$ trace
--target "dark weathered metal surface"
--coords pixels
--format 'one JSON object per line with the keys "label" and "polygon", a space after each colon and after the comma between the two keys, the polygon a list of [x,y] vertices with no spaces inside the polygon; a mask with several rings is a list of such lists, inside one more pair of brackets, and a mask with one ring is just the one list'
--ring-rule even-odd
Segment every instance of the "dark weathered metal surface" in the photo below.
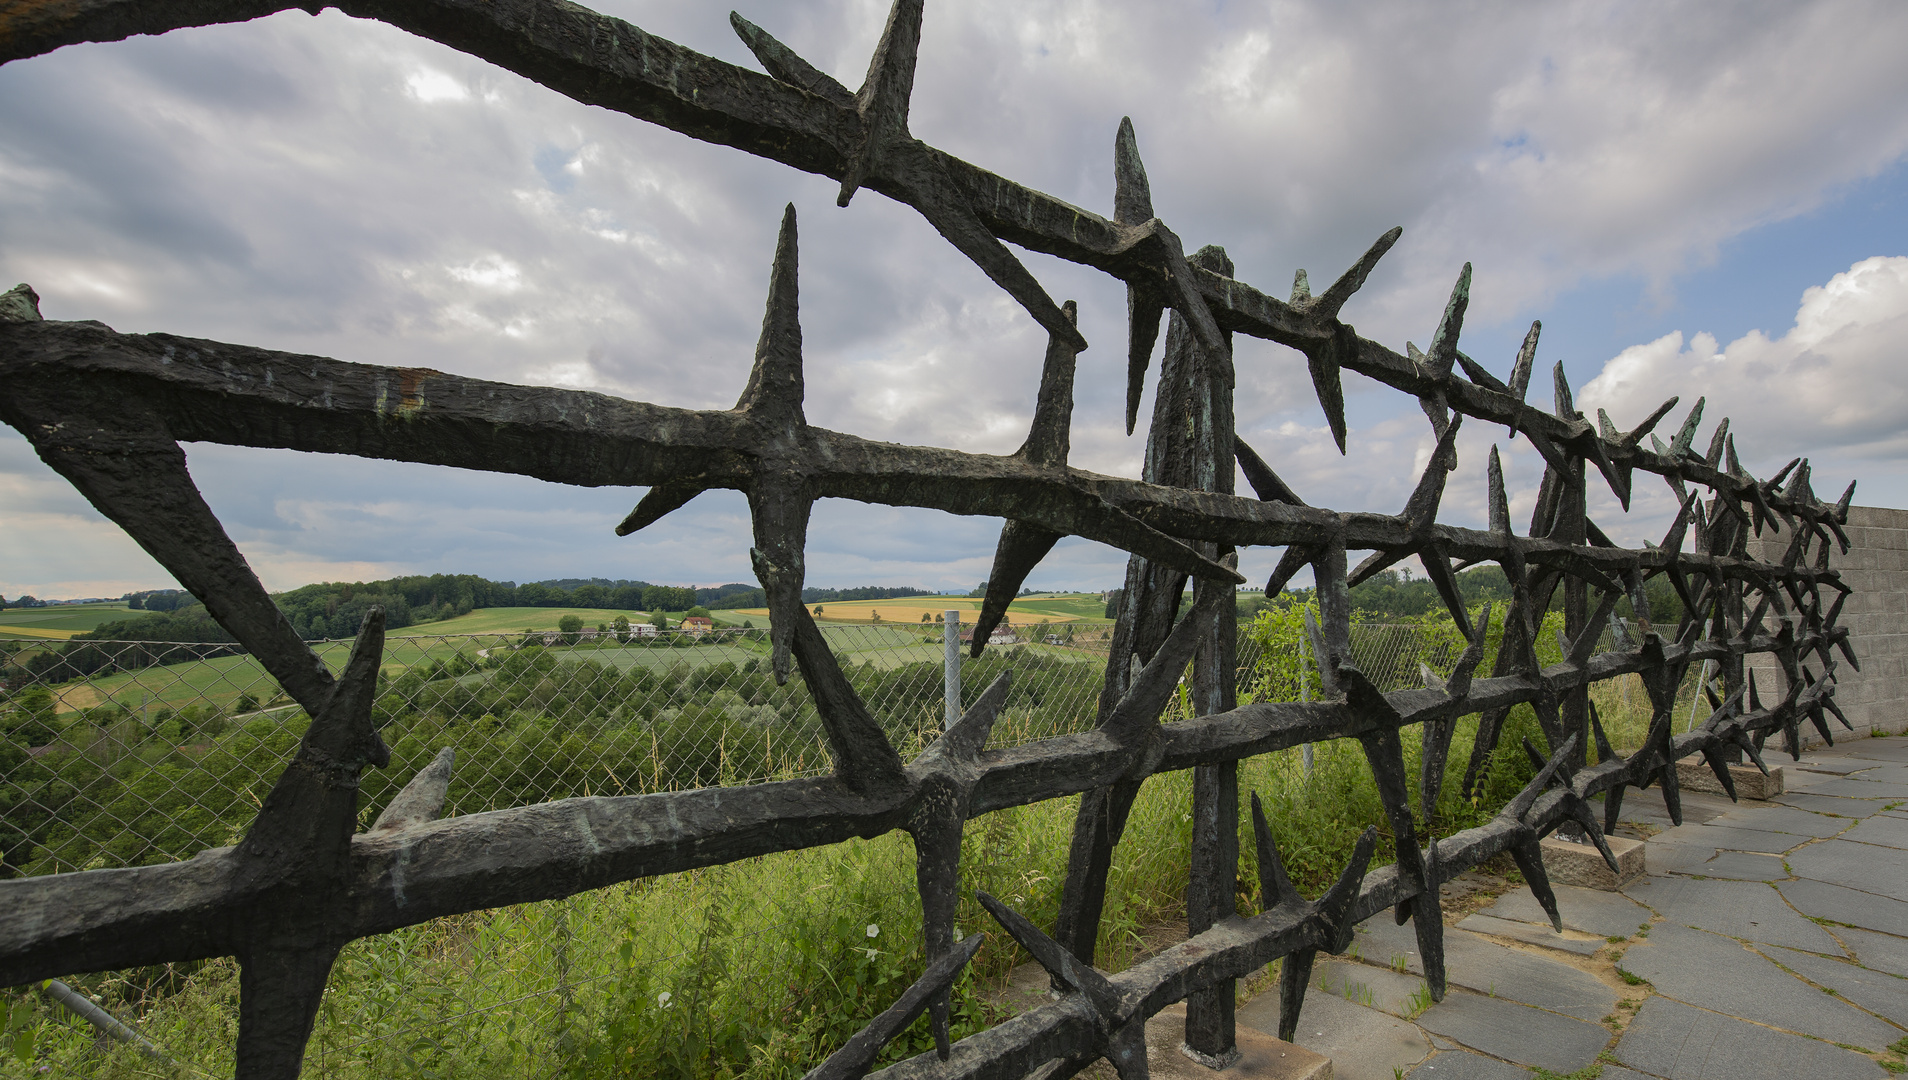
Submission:
{"label": "dark weathered metal surface", "polygon": [[[1433,996],[1444,993],[1440,881],[1508,851],[1556,919],[1536,841],[1562,826],[1603,847],[1627,788],[1657,785],[1677,816],[1676,760],[1698,753],[1719,772],[1779,731],[1794,752],[1805,719],[1827,738],[1838,664],[1857,659],[1838,615],[1848,589],[1829,565],[1853,491],[1826,505],[1811,491],[1806,461],[1759,481],[1742,469],[1725,419],[1699,454],[1700,400],[1668,444],[1653,434],[1674,398],[1628,431],[1579,415],[1559,366],[1549,411],[1525,404],[1540,328],[1536,324],[1503,381],[1458,348],[1471,282],[1466,265],[1425,352],[1392,353],[1336,318],[1400,233],[1391,229],[1319,295],[1301,270],[1286,302],[1238,281],[1217,247],[1190,256],[1155,213],[1131,122],[1114,136],[1115,207],[1107,219],[950,157],[912,138],[906,120],[923,3],[896,0],[862,89],[852,93],[740,15],[731,20],[768,75],[715,60],[563,0],[352,0],[340,6],[485,58],[575,98],[837,180],[843,206],[863,187],[914,207],[1049,331],[1041,387],[1026,445],[1006,458],[878,443],[809,426],[804,413],[795,210],[785,211],[754,368],[734,410],[686,411],[607,397],[40,319],[30,287],[0,295],[0,417],[192,591],[316,719],[243,843],[180,863],[0,882],[0,983],[227,954],[241,959],[240,1076],[295,1076],[331,961],[347,941],[459,912],[571,895],[622,881],[900,829],[914,836],[929,970],[816,1075],[856,1077],[909,1021],[926,1011],[939,1049],[888,1069],[892,1076],[1067,1076],[1102,1055],[1125,1077],[1144,1076],[1143,1022],[1170,1002],[1190,999],[1187,1046],[1212,1061],[1231,1050],[1231,981],[1281,956],[1281,1031],[1293,1033],[1315,952],[1343,950],[1355,923],[1385,908],[1414,921]],[[520,473],[566,484],[650,488],[617,531],[643,529],[710,487],[747,493],[778,678],[800,664],[835,755],[833,776],[643,796],[585,798],[436,821],[454,771],[447,753],[422,771],[369,832],[353,835],[358,772],[386,761],[369,717],[382,617],[369,619],[339,680],[297,639],[191,482],[179,441],[290,448]],[[903,762],[842,673],[800,601],[809,508],[825,496],[1005,518],[975,651],[1032,569],[1063,536],[1098,539],[1132,554],[1095,730],[1004,750],[984,748],[1008,687],[1004,676],[916,761]],[[1234,332],[1298,348],[1338,446],[1346,445],[1341,372],[1350,370],[1416,396],[1438,442],[1424,475],[1397,516],[1311,507],[1231,430]],[[979,943],[952,941],[962,827],[978,813],[1081,793],[1060,919],[1051,937],[988,896],[982,903],[1051,973],[1062,999],[948,1046],[946,988]],[[1238,759],[1334,737],[1361,741],[1401,857],[1369,874],[1370,832],[1334,889],[1307,903],[1287,880],[1256,797],[1252,806],[1265,911],[1236,914]],[[1172,310],[1143,480],[1098,476],[1067,465],[1077,333],[1074,304],[1056,304],[1002,241],[1099,268],[1128,285],[1129,431],[1165,310]],[[1091,968],[1109,863],[1141,781],[1174,769],[1196,769],[1189,941],[1114,977]],[[1325,701],[1237,704],[1231,655],[1236,547],[1284,546],[1272,590],[1311,565],[1322,617],[1308,625]],[[1348,584],[1415,555],[1473,643],[1451,676],[1383,695],[1350,661]],[[0,62],[85,42],[256,17],[293,6],[273,0],[0,0]],[[1511,706],[1532,704],[1551,748],[1531,784],[1490,822],[1419,848],[1417,834],[1442,790],[1455,721],[1476,713],[1480,733],[1462,784],[1473,787]],[[1527,536],[1513,533],[1496,448],[1488,458],[1489,528],[1473,531],[1436,521],[1465,417],[1528,437],[1548,464]],[[1586,513],[1591,468],[1627,508],[1637,470],[1663,476],[1682,506],[1662,545],[1619,549]],[[1485,560],[1501,565],[1514,594],[1494,670],[1478,678],[1482,637],[1456,593],[1455,569]],[[1585,692],[1591,682],[1640,673],[1654,712],[1647,744],[1626,759],[1615,755]],[[1675,736],[1670,706],[1689,665],[1716,660],[1723,687],[1704,726]],[[1655,575],[1667,579],[1684,608],[1674,627],[1609,619]],[[1564,662],[1539,669],[1533,638],[1558,589],[1565,613]],[[1775,656],[1784,687],[1767,705],[1743,661],[1752,652]],[[1163,725],[1157,719],[1192,662],[1195,717]],[[1425,725],[1415,817],[1399,731]],[[1747,540],[1771,528],[1792,538],[1778,564],[1751,558]],[[1235,459],[1258,498],[1231,493]],[[1618,649],[1591,655],[1607,624]],[[1178,613],[1189,575],[1196,602]]]}

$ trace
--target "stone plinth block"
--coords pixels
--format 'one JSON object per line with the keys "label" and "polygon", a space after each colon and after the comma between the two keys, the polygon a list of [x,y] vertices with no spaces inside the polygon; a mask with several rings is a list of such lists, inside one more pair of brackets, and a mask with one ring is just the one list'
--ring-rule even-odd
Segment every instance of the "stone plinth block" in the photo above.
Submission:
{"label": "stone plinth block", "polygon": [[1332,1080],[1334,1073],[1331,1059],[1297,1045],[1287,1043],[1244,1024],[1237,1025],[1235,1039],[1238,1057],[1225,1067],[1215,1070],[1191,1059],[1181,1050],[1185,1032],[1186,1007],[1182,1002],[1166,1008],[1149,1020],[1146,1026],[1149,1071],[1154,1080]]}
{"label": "stone plinth block", "polygon": [[1621,873],[1613,874],[1596,846],[1547,837],[1541,841],[1543,863],[1551,883],[1577,886],[1615,892],[1644,874],[1645,868],[1644,842],[1611,835],[1606,840],[1619,865]]}
{"label": "stone plinth block", "polygon": [[[1753,765],[1729,764],[1728,768],[1739,799],[1767,800],[1784,793],[1784,769],[1780,766],[1772,766],[1767,776]],[[1694,760],[1682,760],[1677,763],[1678,781],[1682,789],[1724,794],[1722,786],[1707,763],[1699,758]]]}

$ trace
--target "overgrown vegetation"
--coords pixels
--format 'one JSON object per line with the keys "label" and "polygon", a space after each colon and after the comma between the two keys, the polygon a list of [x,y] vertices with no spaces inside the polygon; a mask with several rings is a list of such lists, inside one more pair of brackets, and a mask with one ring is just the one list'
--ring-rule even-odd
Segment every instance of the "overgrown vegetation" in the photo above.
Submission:
{"label": "overgrown vegetation", "polygon": [[[306,1065],[310,1076],[798,1077],[893,1000],[924,964],[909,838],[894,834],[618,886],[563,901],[460,916],[354,944],[338,962]],[[377,706],[393,763],[365,777],[365,823],[443,745],[458,748],[450,814],[577,794],[612,794],[793,776],[828,767],[818,721],[798,678],[776,688],[762,657],[709,664],[693,649],[662,654],[681,663],[620,665],[630,651],[581,645],[433,657],[384,684]],[[138,718],[114,707],[54,715],[50,697],[18,697],[6,717],[0,790],[34,793],[6,809],[8,865],[25,869],[163,861],[236,840],[305,724],[295,708],[190,709]],[[967,826],[961,930],[991,938],[956,990],[956,1037],[1000,1020],[990,991],[1022,957],[972,902],[973,889],[988,889],[1041,924],[1056,917],[1076,800],[1065,799],[988,814]],[[1311,896],[1337,875],[1366,825],[1379,829],[1378,865],[1394,858],[1393,839],[1360,747],[1344,740],[1317,745],[1309,772],[1296,749],[1241,762],[1242,785],[1261,796],[1291,875]],[[176,1057],[178,1075],[229,1072],[237,1002],[235,964],[224,960],[73,980]],[[1120,968],[1136,954],[1142,929],[1184,910],[1191,778],[1176,773],[1148,779],[1116,855],[1102,930],[1102,962]],[[1091,722],[1098,666],[1022,648],[967,663],[966,685],[977,689],[1011,666],[1016,686],[992,743],[999,746],[1078,729]],[[0,1076],[84,1073],[107,1077],[166,1074],[128,1051],[100,1051],[83,1024],[17,991],[5,997],[24,1056],[0,1065]],[[938,662],[850,665],[849,675],[906,756],[935,736],[942,711]],[[1454,774],[1422,831],[1443,836],[1483,822],[1530,777],[1521,740],[1545,747],[1533,713],[1520,706],[1475,792],[1464,792]],[[1242,634],[1242,698],[1295,699],[1306,672],[1298,661],[1304,604],[1290,601],[1263,611]],[[1464,645],[1448,616],[1433,612],[1406,629],[1359,635],[1353,658],[1387,689],[1416,682],[1419,662],[1445,673]],[[1633,744],[1641,732],[1602,685],[1613,739]],[[1240,874],[1241,910],[1257,911],[1256,865],[1248,843]],[[889,1060],[929,1047],[920,1025],[888,1050]],[[1476,720],[1460,723],[1451,761],[1467,761]],[[1537,638],[1540,661],[1558,659],[1551,615]],[[51,733],[55,751],[28,757],[21,748]],[[1416,770],[1419,732],[1404,731],[1408,769]],[[1502,614],[1493,615],[1488,651],[1502,638]]]}

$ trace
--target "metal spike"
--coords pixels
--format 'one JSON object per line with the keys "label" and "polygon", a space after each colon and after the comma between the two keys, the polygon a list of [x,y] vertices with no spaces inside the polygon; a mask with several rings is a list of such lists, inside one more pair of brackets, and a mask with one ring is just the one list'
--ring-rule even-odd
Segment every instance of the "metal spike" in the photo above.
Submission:
{"label": "metal spike", "polygon": [[1323,293],[1319,295],[1309,308],[1309,312],[1317,318],[1336,319],[1341,308],[1364,284],[1370,272],[1402,235],[1402,227],[1394,227],[1385,233],[1343,274]]}
{"label": "metal spike", "polygon": [[1318,557],[1319,550],[1308,545],[1295,544],[1287,546],[1265,587],[1265,596],[1270,597],[1279,595],[1294,575]]}
{"label": "metal spike", "polygon": [[1502,538],[1511,533],[1507,495],[1505,489],[1503,471],[1497,446],[1493,444],[1489,454],[1487,468],[1489,516],[1489,529]]}
{"label": "metal spike", "polygon": [[1440,887],[1444,879],[1442,858],[1438,844],[1434,837],[1423,859],[1425,867],[1425,892],[1418,897],[1413,920],[1425,982],[1433,1002],[1442,1002],[1448,989],[1443,934],[1443,923]]}
{"label": "metal spike", "polygon": [[1541,331],[1541,321],[1534,321],[1519,350],[1508,385],[1511,394],[1521,402],[1525,399],[1529,382],[1533,368],[1536,350]]}
{"label": "metal spike", "polygon": [[1460,656],[1452,674],[1446,683],[1446,694],[1454,699],[1463,698],[1468,694],[1475,670],[1482,659],[1484,644],[1488,636],[1492,614],[1492,603],[1486,602],[1482,607],[1469,644]]}
{"label": "metal spike", "polygon": [[1449,375],[1456,360],[1457,345],[1468,303],[1473,268],[1468,261],[1463,267],[1455,284],[1438,328],[1433,337],[1425,366],[1433,376],[1441,379]]}
{"label": "metal spike", "polygon": [[1647,416],[1644,421],[1626,435],[1624,441],[1631,444],[1636,444],[1645,434],[1650,434],[1655,426],[1679,401],[1679,397],[1672,397]]}
{"label": "metal spike", "polygon": [[1326,951],[1334,955],[1342,954],[1351,944],[1357,924],[1349,918],[1351,907],[1357,896],[1376,844],[1377,836],[1375,826],[1368,826],[1357,841],[1352,856],[1333,885],[1316,905],[1322,919],[1332,932]]}
{"label": "metal spike", "polygon": [[704,484],[677,481],[656,485],[650,489],[614,531],[617,536],[627,536],[649,525],[686,504],[708,488]]}
{"label": "metal spike", "polygon": [[1680,460],[1691,450],[1692,443],[1700,424],[1706,399],[1700,396],[1671,443],[1670,454]]}
{"label": "metal spike", "polygon": [[1004,523],[988,580],[988,587],[972,634],[970,656],[977,658],[981,656],[990,635],[1006,615],[1009,606],[1018,593],[1026,578],[1061,538],[1061,534],[1031,523],[1011,519]]}
{"label": "metal spike", "polygon": [[1303,899],[1288,877],[1275,841],[1270,830],[1258,792],[1252,792],[1251,799],[1261,892],[1261,910],[1266,911],[1290,903],[1302,903]]}
{"label": "metal spike", "polygon": [[393,798],[367,832],[373,834],[400,831],[411,826],[436,820],[445,802],[455,760],[455,747],[443,747],[430,764],[420,770],[399,794]]}
{"label": "metal spike", "polygon": [[[1157,294],[1128,282],[1127,289],[1129,328],[1127,417],[1127,434],[1133,434],[1151,355],[1157,340],[1165,303]],[[1130,117],[1123,117],[1117,132],[1114,151],[1115,192],[1114,219],[1119,224],[1136,226],[1154,218],[1148,179],[1137,146],[1136,137]]]}
{"label": "metal spike", "polygon": [[1114,166],[1116,186],[1114,200],[1114,220],[1120,224],[1138,225],[1155,217],[1150,192],[1150,184],[1137,144],[1135,129],[1130,117],[1123,117],[1117,129],[1114,153]]}
{"label": "metal spike", "polygon": [[1311,294],[1307,272],[1301,268],[1296,271],[1291,293],[1290,302],[1295,306],[1311,299]]}
{"label": "metal spike", "polygon": [[1261,501],[1301,506],[1307,505],[1296,494],[1257,453],[1235,434],[1234,443],[1234,456],[1251,487]]}
{"label": "metal spike", "polygon": [[1553,368],[1553,390],[1555,415],[1566,420],[1575,420],[1579,415],[1575,409],[1573,397],[1562,362],[1560,360]]}
{"label": "metal spike", "polygon": [[1424,470],[1401,515],[1407,520],[1414,534],[1421,534],[1435,523],[1435,518],[1449,473],[1455,469],[1457,462],[1455,442],[1463,417],[1459,414],[1453,416],[1437,442]]}
{"label": "metal spike", "polygon": [[1849,510],[1856,487],[1856,481],[1852,480],[1834,507],[1834,512],[1837,522],[1846,525]]}
{"label": "metal spike", "polygon": [[[1070,427],[1073,408],[1076,352],[1068,341],[1051,334],[1043,361],[1042,376],[1028,437],[1016,454],[1036,465],[1055,467],[1065,467],[1070,451]],[[1069,323],[1077,324],[1077,303],[1068,299],[1062,306],[1062,312]]]}
{"label": "metal spike", "polygon": [[1598,753],[1597,763],[1611,760],[1617,756],[1600,722],[1599,714],[1594,701],[1587,701],[1587,715]]}
{"label": "metal spike", "polygon": [[1474,384],[1506,394],[1511,393],[1508,385],[1499,380],[1480,364],[1461,351],[1455,351],[1456,360]]}
{"label": "metal spike", "polygon": [[856,96],[831,76],[815,68],[781,42],[732,10],[729,17],[732,27],[769,74],[779,81],[818,96],[843,109],[856,109]]}
{"label": "metal spike", "polygon": [[1548,916],[1554,929],[1561,934],[1563,929],[1558,905],[1543,864],[1540,843],[1533,832],[1529,839],[1511,846],[1510,851],[1529,888]]}
{"label": "metal spike", "polygon": [[856,97],[856,108],[863,122],[858,144],[851,150],[837,199],[837,206],[846,207],[873,166],[883,145],[908,140],[908,112],[917,59],[924,0],[894,0],[883,33],[871,58],[867,75]]}
{"label": "metal spike", "polygon": [[1341,357],[1356,357],[1359,348],[1357,335],[1351,327],[1340,323],[1334,325],[1332,339],[1306,351],[1308,371],[1334,440],[1342,455],[1346,452],[1347,430],[1341,374]]}
{"label": "metal spike", "polygon": [[1600,436],[1605,440],[1613,443],[1621,441],[1622,436],[1603,408],[1598,408],[1597,413]]}
{"label": "metal spike", "polygon": [[1282,959],[1280,976],[1278,1037],[1289,1044],[1296,1041],[1297,1026],[1317,953],[1317,949],[1302,949],[1289,954]]}
{"label": "metal spike", "polygon": [[752,419],[786,434],[806,424],[803,406],[805,394],[799,302],[798,219],[792,203],[785,206],[772,264],[762,326],[749,379],[734,409],[747,412]]}
{"label": "metal spike", "polygon": [[1730,421],[1726,416],[1718,426],[1712,437],[1704,462],[1712,468],[1716,468],[1720,464],[1728,436]]}
{"label": "metal spike", "polygon": [[[948,953],[929,963],[921,976],[886,1010],[877,1016],[819,1066],[805,1076],[804,1080],[857,1080],[867,1074],[888,1042],[907,1029],[936,998],[944,995],[986,939],[986,934],[975,933],[959,943]],[[941,1060],[947,1060],[947,1050],[941,1049]]]}

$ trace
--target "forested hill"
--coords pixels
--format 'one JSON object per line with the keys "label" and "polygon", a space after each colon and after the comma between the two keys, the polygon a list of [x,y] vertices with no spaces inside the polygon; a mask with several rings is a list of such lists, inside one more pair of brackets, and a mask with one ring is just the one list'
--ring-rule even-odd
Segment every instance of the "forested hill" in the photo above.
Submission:
{"label": "forested hill", "polygon": [[[747,608],[767,605],[761,588],[737,582],[707,589],[662,585],[631,579],[560,579],[522,584],[470,575],[413,575],[369,582],[311,584],[272,597],[303,638],[345,638],[356,634],[369,607],[382,606],[392,629],[452,618],[479,608],[514,607],[561,607],[680,612],[698,606],[710,608]],[[159,591],[133,594],[152,613],[106,624],[76,639],[205,642],[230,642],[231,638],[189,594]],[[847,589],[807,588],[802,595],[806,603],[929,595],[929,591],[910,587],[867,586]]]}

